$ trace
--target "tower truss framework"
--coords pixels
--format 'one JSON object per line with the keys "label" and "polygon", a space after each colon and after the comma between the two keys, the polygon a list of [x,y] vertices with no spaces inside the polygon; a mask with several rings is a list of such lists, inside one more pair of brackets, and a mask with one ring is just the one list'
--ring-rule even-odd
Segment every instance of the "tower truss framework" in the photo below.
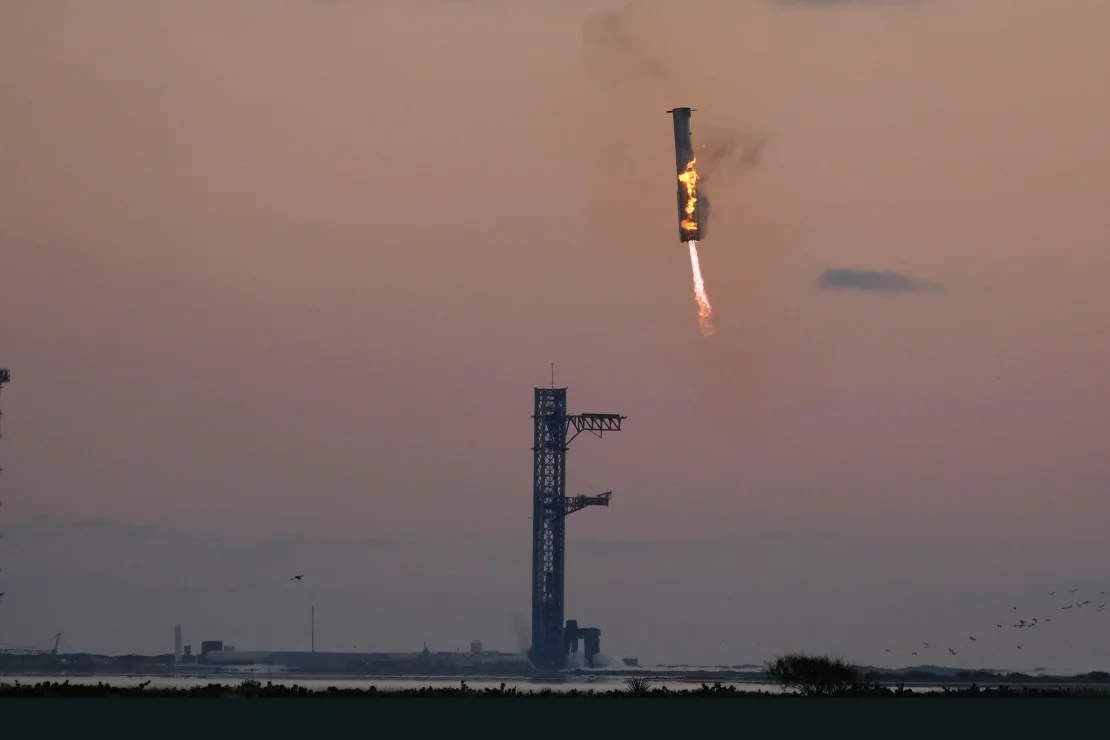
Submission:
{"label": "tower truss framework", "polygon": [[566,497],[566,453],[570,442],[585,431],[600,437],[606,432],[620,431],[624,416],[611,413],[589,413],[567,415],[567,388],[535,388],[534,405],[534,445],[532,604],[532,633],[529,659],[536,668],[554,670],[565,669],[570,648],[565,637],[565,524],[567,516],[588,506],[608,506],[612,492]]}

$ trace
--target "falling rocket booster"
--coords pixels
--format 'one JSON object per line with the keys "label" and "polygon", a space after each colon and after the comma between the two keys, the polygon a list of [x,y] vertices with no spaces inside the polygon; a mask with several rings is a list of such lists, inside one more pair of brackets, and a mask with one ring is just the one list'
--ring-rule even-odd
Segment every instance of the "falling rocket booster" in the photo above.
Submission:
{"label": "falling rocket booster", "polygon": [[676,162],[676,168],[678,177],[677,192],[679,235],[681,242],[699,241],[701,237],[701,212],[702,200],[696,191],[697,177],[690,124],[691,114],[694,109],[687,107],[681,107],[666,111],[673,116]]}

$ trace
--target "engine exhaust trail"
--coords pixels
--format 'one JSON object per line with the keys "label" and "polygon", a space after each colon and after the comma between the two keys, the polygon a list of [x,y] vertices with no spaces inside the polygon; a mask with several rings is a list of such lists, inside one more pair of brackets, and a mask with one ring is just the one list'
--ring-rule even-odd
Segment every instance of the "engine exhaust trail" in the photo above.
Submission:
{"label": "engine exhaust trail", "polygon": [[698,322],[703,335],[707,337],[713,335],[715,331],[711,321],[712,307],[705,289],[704,281],[701,271],[697,245],[697,241],[691,240],[687,242],[689,249],[691,264],[694,293],[698,309]]}

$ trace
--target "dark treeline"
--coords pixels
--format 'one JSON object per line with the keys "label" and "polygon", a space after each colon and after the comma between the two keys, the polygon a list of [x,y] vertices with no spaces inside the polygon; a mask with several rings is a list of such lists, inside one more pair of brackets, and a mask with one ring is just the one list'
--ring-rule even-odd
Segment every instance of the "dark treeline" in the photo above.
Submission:
{"label": "dark treeline", "polygon": [[[101,682],[94,684],[79,684],[67,682],[0,683],[0,698],[85,698],[108,697],[193,698],[406,698],[435,697],[502,698],[548,698],[617,697],[640,698],[694,697],[715,698],[742,697],[761,697],[804,700],[806,695],[785,692],[747,691],[728,685],[703,683],[697,688],[675,690],[664,686],[650,687],[648,680],[630,680],[624,689],[558,691],[547,688],[536,690],[521,691],[514,687],[472,688],[462,681],[458,687],[427,687],[392,690],[379,690],[372,686],[364,689],[330,687],[315,690],[304,686],[245,681],[237,685],[216,683],[186,688],[151,688],[148,681],[134,686],[116,686]],[[1075,697],[1110,697],[1110,689],[1095,687],[977,686],[973,684],[965,687],[949,687],[939,691],[916,691],[904,686],[893,687],[876,685],[855,686],[826,695],[834,697],[918,697],[922,699],[942,697],[992,698]]]}

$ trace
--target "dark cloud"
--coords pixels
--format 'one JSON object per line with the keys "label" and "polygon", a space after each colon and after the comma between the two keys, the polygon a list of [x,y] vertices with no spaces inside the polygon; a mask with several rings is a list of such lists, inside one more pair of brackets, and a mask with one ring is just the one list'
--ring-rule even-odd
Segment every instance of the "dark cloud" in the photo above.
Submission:
{"label": "dark cloud", "polygon": [[870,292],[893,293],[911,292],[940,289],[940,284],[891,271],[877,271],[839,268],[841,269],[826,269],[817,280],[818,287],[822,289],[852,289]]}
{"label": "dark cloud", "polygon": [[862,5],[875,6],[907,5],[917,0],[771,0],[774,4],[782,6],[809,6],[822,7],[845,6],[864,6]]}

